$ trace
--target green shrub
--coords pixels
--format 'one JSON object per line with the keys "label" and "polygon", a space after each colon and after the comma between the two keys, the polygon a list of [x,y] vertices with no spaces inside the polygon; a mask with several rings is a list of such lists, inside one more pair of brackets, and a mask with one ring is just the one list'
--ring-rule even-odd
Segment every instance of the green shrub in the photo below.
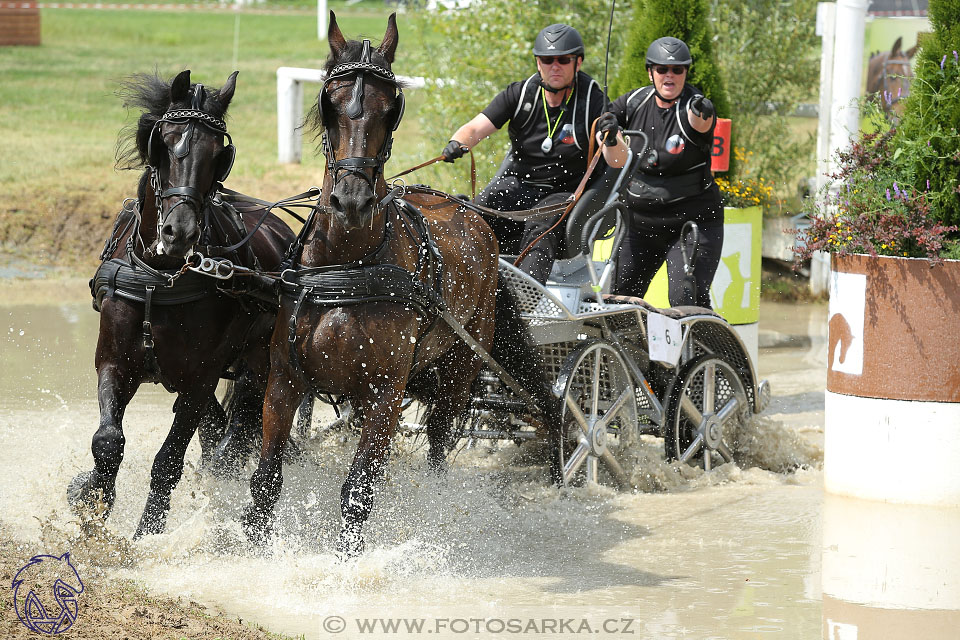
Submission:
{"label": "green shrub", "polygon": [[[958,178],[960,172],[960,71],[960,0],[930,0],[928,12],[934,32],[921,40],[911,92],[892,144],[896,159],[903,172],[902,179],[927,197],[935,218],[946,225],[960,225],[960,198]],[[960,239],[955,232],[947,241],[947,257],[960,258]]]}
{"label": "green shrub", "polygon": [[793,120],[789,116],[801,102],[817,102],[818,95],[821,42],[814,30],[817,0],[797,0],[787,3],[780,0],[711,0],[711,16],[720,68],[729,84],[736,87],[736,100],[731,103],[732,146],[752,155],[749,167],[736,165],[727,177],[734,182],[760,177],[781,196],[792,194],[794,186],[805,170],[812,170],[815,139],[813,135],[790,134]]}
{"label": "green shrub", "polygon": [[616,79],[612,84],[610,94],[614,98],[633,89],[650,84],[645,65],[647,47],[657,38],[671,36],[683,40],[689,47],[694,61],[687,82],[701,89],[714,103],[719,117],[730,118],[731,109],[724,81],[717,63],[712,28],[710,22],[710,8],[707,0],[633,0],[633,20],[629,29],[626,48]]}

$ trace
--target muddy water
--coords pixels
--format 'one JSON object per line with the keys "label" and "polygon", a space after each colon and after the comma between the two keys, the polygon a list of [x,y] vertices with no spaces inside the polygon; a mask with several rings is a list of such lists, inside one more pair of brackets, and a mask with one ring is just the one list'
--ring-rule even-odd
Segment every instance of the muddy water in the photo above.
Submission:
{"label": "muddy water", "polygon": [[746,430],[743,470],[728,464],[709,474],[678,471],[662,462],[662,443],[648,439],[631,452],[634,481],[646,490],[630,494],[594,488],[558,490],[546,485],[545,471],[514,445],[461,451],[443,480],[427,474],[419,443],[399,440],[367,531],[368,552],[356,562],[338,563],[331,552],[339,524],[339,488],[355,446],[353,436],[329,435],[302,442],[303,454],[287,467],[279,511],[279,534],[268,550],[250,549],[235,521],[248,498],[247,481],[216,480],[195,473],[200,449],[191,444],[185,476],[173,495],[168,533],[130,544],[146,496],[150,464],[171,420],[172,397],[156,386],[144,387],[127,410],[125,459],[117,482],[118,496],[104,539],[83,542],[63,492],[70,477],[93,466],[88,447],[98,419],[92,362],[98,321],[79,283],[67,283],[45,294],[30,287],[0,294],[0,526],[13,536],[37,542],[37,554],[70,550],[86,570],[135,579],[152,591],[190,598],[278,632],[310,638],[378,636],[393,619],[403,636],[486,637],[529,635],[664,638],[828,637],[820,588],[824,500],[821,487],[824,307],[765,306],[761,325],[771,348],[761,349],[760,373],[773,381],[775,398],[769,412]]}

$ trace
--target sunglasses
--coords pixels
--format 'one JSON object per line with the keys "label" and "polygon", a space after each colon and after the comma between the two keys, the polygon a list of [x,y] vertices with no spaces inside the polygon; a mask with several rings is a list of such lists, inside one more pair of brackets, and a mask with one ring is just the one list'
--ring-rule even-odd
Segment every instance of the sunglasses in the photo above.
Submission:
{"label": "sunglasses", "polygon": [[668,67],[666,66],[657,66],[653,68],[657,73],[661,75],[665,75],[669,72],[675,75],[681,75],[685,73],[687,67],[679,66]]}
{"label": "sunglasses", "polygon": [[547,66],[552,65],[556,61],[559,65],[566,66],[572,62],[577,58],[574,56],[543,56],[538,58],[543,64]]}

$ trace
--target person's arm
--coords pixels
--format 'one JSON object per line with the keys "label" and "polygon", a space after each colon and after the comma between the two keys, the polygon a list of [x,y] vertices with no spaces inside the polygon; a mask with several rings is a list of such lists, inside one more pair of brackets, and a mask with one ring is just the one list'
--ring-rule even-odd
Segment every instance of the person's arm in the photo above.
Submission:
{"label": "person's arm", "polygon": [[615,168],[622,168],[626,162],[627,156],[627,146],[620,130],[620,124],[616,115],[611,112],[606,112],[597,119],[596,126],[596,142],[602,146],[604,159],[608,166]]}
{"label": "person's arm", "polygon": [[484,113],[480,113],[467,123],[460,127],[454,134],[442,152],[445,162],[452,162],[463,155],[481,141],[496,132],[496,127]]}
{"label": "person's arm", "polygon": [[696,95],[690,101],[688,105],[688,121],[695,130],[701,133],[707,133],[713,125],[715,117],[715,110],[712,101],[701,95]]}

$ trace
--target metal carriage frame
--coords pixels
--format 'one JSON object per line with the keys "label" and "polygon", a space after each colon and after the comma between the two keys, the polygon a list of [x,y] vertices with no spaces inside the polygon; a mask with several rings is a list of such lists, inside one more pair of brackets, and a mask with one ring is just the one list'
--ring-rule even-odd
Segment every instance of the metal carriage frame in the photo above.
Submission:
{"label": "metal carriage frame", "polygon": [[[760,380],[741,338],[725,320],[710,310],[697,307],[655,308],[641,299],[605,295],[611,284],[616,253],[626,233],[628,215],[618,196],[626,178],[635,169],[639,155],[630,154],[623,169],[610,174],[572,209],[568,223],[566,258],[556,261],[546,287],[501,257],[498,275],[515,294],[522,316],[541,354],[556,397],[561,400],[564,424],[557,447],[563,483],[610,481],[628,487],[631,479],[618,458],[643,434],[664,437],[665,457],[684,463],[699,463],[708,471],[717,463],[733,462],[737,427],[766,406],[770,395],[769,383]],[[518,442],[539,437],[535,421],[531,421],[524,402],[494,369],[484,368],[475,384],[470,413],[458,435],[470,439],[503,439]],[[681,333],[679,357],[675,363],[650,360],[649,319],[657,313],[678,322]],[[593,261],[593,243],[600,235],[613,241],[608,260]],[[405,423],[402,430],[416,430],[416,423]]]}

